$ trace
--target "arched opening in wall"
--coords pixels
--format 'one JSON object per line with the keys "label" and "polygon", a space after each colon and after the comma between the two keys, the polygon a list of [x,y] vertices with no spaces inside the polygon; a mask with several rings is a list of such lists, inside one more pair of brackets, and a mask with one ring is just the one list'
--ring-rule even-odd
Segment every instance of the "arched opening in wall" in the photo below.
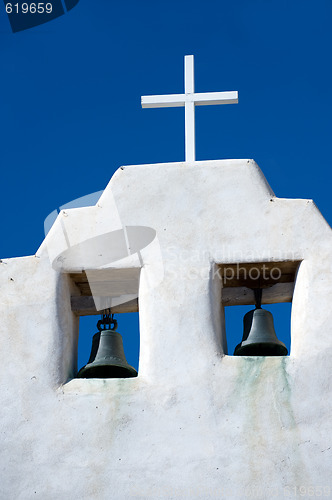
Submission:
{"label": "arched opening in wall", "polygon": [[138,303],[140,268],[119,269],[107,268],[106,269],[90,270],[69,274],[72,285],[71,306],[72,312],[79,317],[77,364],[78,370],[73,365],[73,374],[80,378],[128,378],[137,376],[139,360],[139,326]]}
{"label": "arched opening in wall", "polygon": [[[127,313],[115,314],[114,316],[118,323],[117,330],[121,335],[123,342],[124,352],[126,360],[130,366],[134,367],[137,372],[139,367],[139,351],[140,345],[139,322],[139,312],[133,312],[131,313]],[[91,353],[92,341],[93,335],[98,332],[97,323],[101,318],[103,316],[93,315],[91,316],[81,316],[79,320],[78,356],[77,357],[77,361],[78,371],[87,364]]]}
{"label": "arched opening in wall", "polygon": [[237,263],[233,264],[219,264],[219,273],[222,283],[222,303],[225,309],[225,325],[228,355],[253,356],[284,356],[290,353],[291,341],[290,325],[291,321],[291,306],[297,271],[301,261],[292,261]]}

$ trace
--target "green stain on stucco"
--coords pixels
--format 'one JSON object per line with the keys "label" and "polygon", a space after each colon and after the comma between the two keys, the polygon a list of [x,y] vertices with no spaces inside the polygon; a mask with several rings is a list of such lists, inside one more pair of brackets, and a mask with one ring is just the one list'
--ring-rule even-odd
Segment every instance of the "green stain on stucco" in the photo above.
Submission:
{"label": "green stain on stucco", "polygon": [[280,483],[280,489],[289,484],[296,485],[308,479],[299,448],[299,444],[301,440],[292,404],[291,378],[287,370],[289,358],[283,357],[243,357],[238,360],[236,377],[231,402],[232,411],[237,413],[236,420],[242,423],[239,429],[240,445],[247,457],[247,468],[243,473],[247,476],[248,484],[264,484],[265,478],[265,466],[274,471],[276,483]]}

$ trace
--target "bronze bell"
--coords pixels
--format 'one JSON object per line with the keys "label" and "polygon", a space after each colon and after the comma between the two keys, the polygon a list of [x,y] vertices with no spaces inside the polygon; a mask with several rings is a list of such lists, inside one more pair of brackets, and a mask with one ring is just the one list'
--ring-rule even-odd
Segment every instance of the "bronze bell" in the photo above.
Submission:
{"label": "bronze bell", "polygon": [[288,350],[283,342],[279,341],[276,335],[274,327],[273,318],[271,312],[261,308],[261,291],[255,291],[256,303],[256,309],[252,310],[245,314],[244,319],[244,329],[242,342],[235,347],[234,355],[243,356],[284,356],[288,354]]}
{"label": "bronze bell", "polygon": [[128,364],[124,353],[122,337],[116,330],[117,326],[117,321],[112,318],[109,314],[104,314],[102,320],[98,321],[97,326],[99,332],[93,336],[91,354],[88,362],[77,374],[77,378],[122,378],[137,377],[137,371]]}

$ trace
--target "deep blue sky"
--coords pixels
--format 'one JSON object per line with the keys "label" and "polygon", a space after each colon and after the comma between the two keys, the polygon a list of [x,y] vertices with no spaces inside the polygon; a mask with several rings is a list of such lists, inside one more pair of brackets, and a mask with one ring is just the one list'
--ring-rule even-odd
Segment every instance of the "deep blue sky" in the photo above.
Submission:
{"label": "deep blue sky", "polygon": [[116,169],[121,165],[184,160],[184,109],[141,110],[140,95],[183,92],[183,55],[195,54],[195,83],[197,92],[231,90],[239,90],[239,105],[199,107],[196,112],[197,159],[255,158],[278,197],[313,198],[328,222],[332,223],[330,138],[332,115],[331,27],[332,5],[331,0],[299,0],[274,2],[266,0],[199,1],[175,0],[164,2],[141,1],[81,0],[77,6],[65,15],[39,27],[13,34],[2,3],[0,7],[1,175],[1,227],[0,258],[34,254],[44,237],[43,223],[46,216],[56,208],[76,198],[103,189]]}

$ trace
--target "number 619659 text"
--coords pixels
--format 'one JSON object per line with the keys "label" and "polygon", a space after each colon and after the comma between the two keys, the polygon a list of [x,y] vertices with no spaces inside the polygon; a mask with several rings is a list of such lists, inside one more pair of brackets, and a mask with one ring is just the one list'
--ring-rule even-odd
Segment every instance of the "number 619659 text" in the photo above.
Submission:
{"label": "number 619659 text", "polygon": [[39,13],[40,14],[46,13],[49,14],[52,12],[52,3],[32,3],[30,4],[26,3],[22,3],[22,5],[9,3],[7,3],[6,6],[6,12],[9,14],[13,13],[17,13],[17,14],[21,12],[24,14],[30,13],[31,14]]}

